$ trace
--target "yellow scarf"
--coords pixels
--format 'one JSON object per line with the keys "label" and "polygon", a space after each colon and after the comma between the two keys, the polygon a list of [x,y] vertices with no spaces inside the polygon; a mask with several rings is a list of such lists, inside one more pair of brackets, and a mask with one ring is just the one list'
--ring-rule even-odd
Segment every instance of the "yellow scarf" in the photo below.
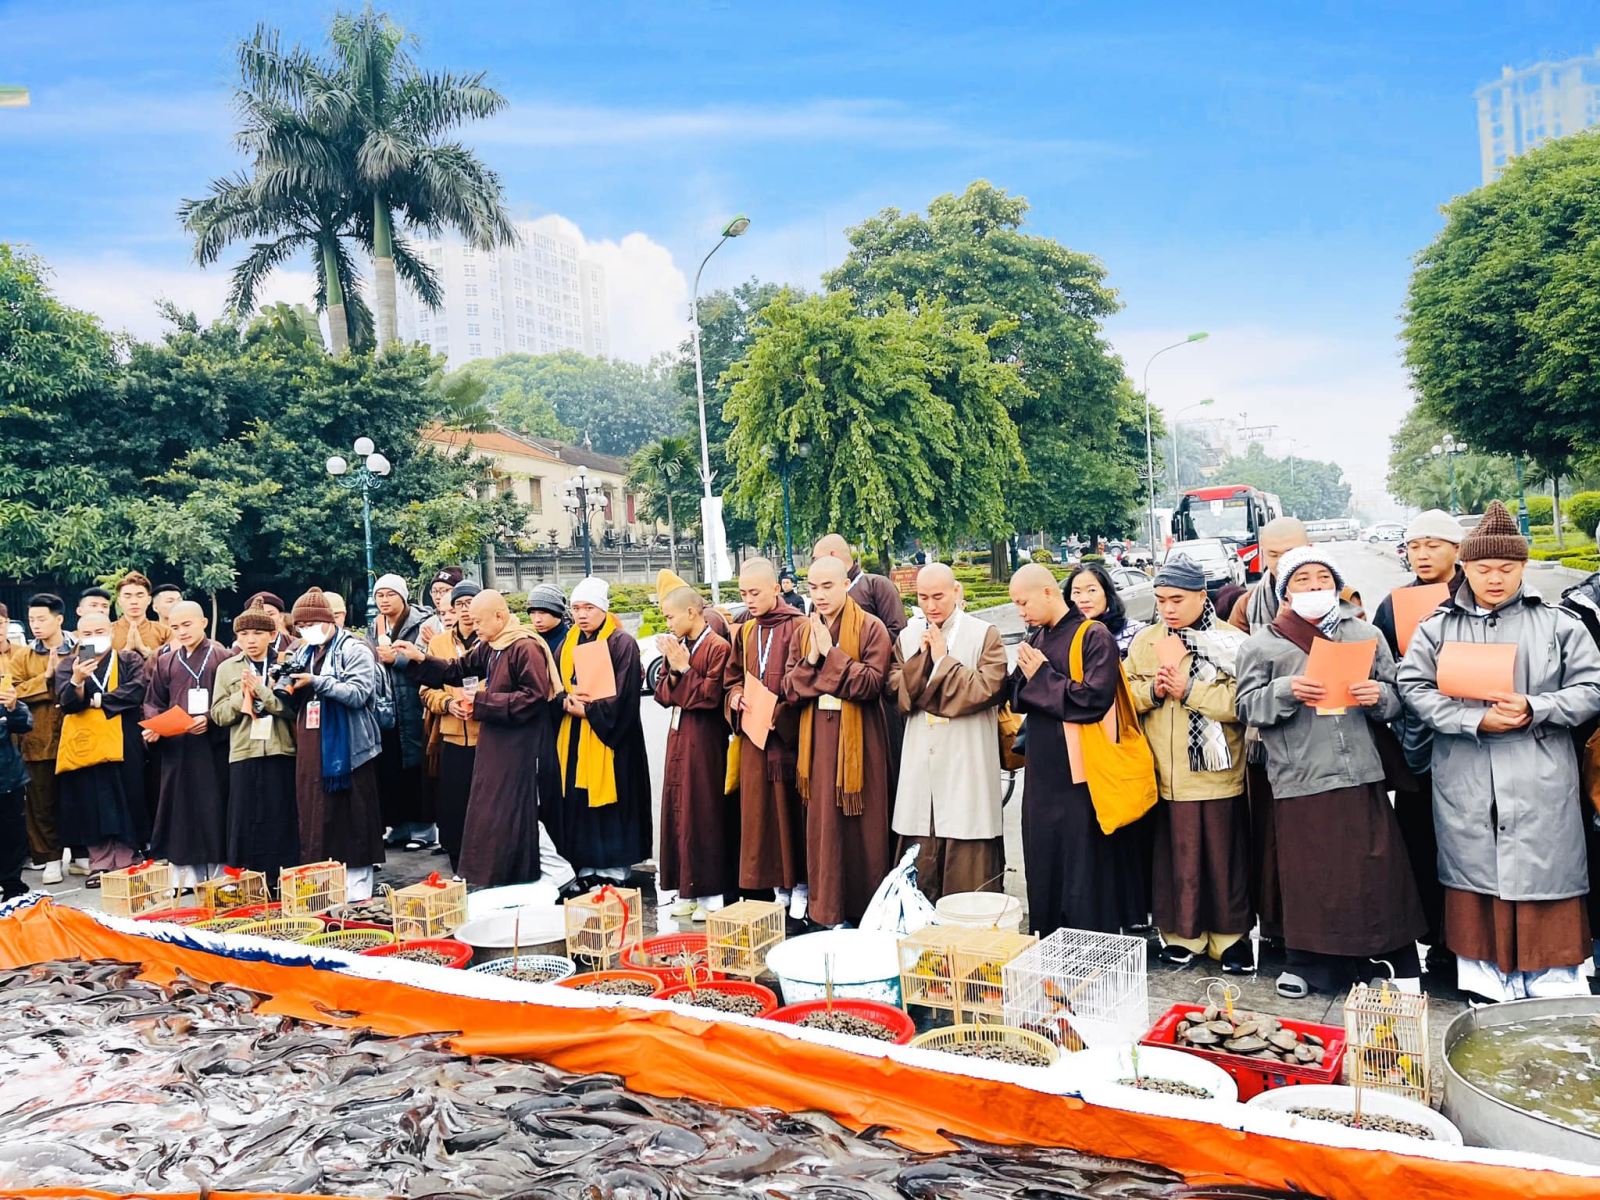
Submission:
{"label": "yellow scarf", "polygon": [[[562,719],[557,748],[564,782],[568,777],[572,728],[575,720],[579,726],[578,755],[574,786],[587,792],[588,808],[600,808],[614,803],[618,800],[614,751],[599,738],[589,721],[567,714]],[[581,634],[575,625],[563,643],[560,662],[560,681],[568,692],[577,689],[574,650]],[[615,618],[608,614],[596,636],[596,641],[605,642],[618,628]]]}
{"label": "yellow scarf", "polygon": [[[56,767],[56,775],[97,765],[123,762],[122,715],[109,716],[100,708],[93,707],[63,715]],[[119,683],[117,651],[109,651],[112,659],[104,691],[108,693],[115,691]]]}
{"label": "yellow scarf", "polygon": [[[863,711],[859,704],[844,699],[841,707],[835,778],[835,800],[846,816],[861,816],[864,811],[863,786]],[[802,798],[811,800],[811,776],[814,716],[817,704],[813,702],[805,706],[800,720],[800,739],[797,768],[797,782]],[[860,661],[860,640],[863,613],[859,605],[847,596],[841,615],[836,643],[841,652],[854,661]],[[807,621],[801,629],[800,650],[802,658],[809,652],[811,624]]]}

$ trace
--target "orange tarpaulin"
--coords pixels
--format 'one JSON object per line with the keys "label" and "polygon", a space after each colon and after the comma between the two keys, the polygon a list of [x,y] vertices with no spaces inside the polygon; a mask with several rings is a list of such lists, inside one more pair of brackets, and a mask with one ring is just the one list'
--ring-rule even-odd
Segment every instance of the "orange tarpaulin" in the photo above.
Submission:
{"label": "orange tarpaulin", "polygon": [[[941,1130],[1000,1143],[1041,1144],[1166,1164],[1198,1182],[1248,1179],[1259,1184],[1296,1187],[1337,1200],[1404,1197],[1408,1200],[1595,1200],[1600,1178],[1342,1148],[1246,1133],[1206,1123],[1120,1111],[992,1080],[928,1069],[806,1041],[755,1026],[705,1020],[669,1012],[508,1002],[453,995],[333,970],[232,957],[118,931],[81,912],[43,902],[0,920],[0,968],[73,957],[141,961],[146,977],[164,983],[180,970],[202,980],[235,984],[271,995],[262,1009],[324,1024],[365,1026],[396,1036],[459,1029],[450,1044],[462,1052],[532,1057],[569,1071],[615,1073],[640,1092],[751,1107],[823,1111],[856,1128],[883,1123],[903,1145],[920,1149],[945,1148]],[[349,1022],[329,1019],[328,1009],[359,1011]],[[30,1195],[86,1195],[87,1191],[40,1191]]]}

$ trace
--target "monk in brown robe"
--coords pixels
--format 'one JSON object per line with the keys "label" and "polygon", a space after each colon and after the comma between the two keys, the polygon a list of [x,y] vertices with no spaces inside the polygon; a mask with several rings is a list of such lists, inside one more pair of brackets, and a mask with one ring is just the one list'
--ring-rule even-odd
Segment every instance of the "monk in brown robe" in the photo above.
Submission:
{"label": "monk in brown robe", "polygon": [[801,705],[797,774],[799,789],[806,804],[806,855],[811,919],[826,926],[858,922],[878,885],[893,865],[890,825],[890,754],[883,701],[892,655],[891,639],[883,624],[852,599],[845,565],[834,558],[814,559],[807,576],[815,609],[791,644],[784,693],[789,702]]}
{"label": "monk in brown robe", "polygon": [[908,619],[901,593],[895,584],[882,576],[864,572],[850,544],[838,533],[830,533],[818,541],[813,550],[813,559],[829,557],[838,561],[846,568],[849,595],[868,613],[882,621],[893,642],[906,626]]}
{"label": "monk in brown robe", "polygon": [[[750,559],[743,564],[737,585],[749,617],[734,634],[725,679],[728,720],[741,733],[739,780],[740,832],[739,888],[748,891],[773,889],[778,902],[789,905],[791,918],[802,921],[808,913],[804,814],[795,779],[800,710],[784,699],[784,680],[791,648],[806,620],[802,614],[781,600],[777,570],[768,559]],[[757,747],[744,723],[746,675],[753,676],[778,698],[764,748]]]}
{"label": "monk in brown robe", "polygon": [[723,905],[723,894],[734,887],[737,861],[737,811],[725,792],[728,729],[722,712],[723,682],[729,654],[728,643],[711,629],[705,617],[705,599],[691,587],[677,588],[663,599],[663,612],[670,631],[656,640],[667,666],[653,690],[657,703],[671,710],[662,787],[658,893],[675,893],[678,898],[671,916],[701,922]]}
{"label": "monk in brown robe", "polygon": [[1017,651],[1017,668],[1013,675],[1013,710],[1028,715],[1022,819],[1022,834],[1031,928],[1043,936],[1063,927],[1114,933],[1145,920],[1146,914],[1142,882],[1149,868],[1138,861],[1147,844],[1132,825],[1108,835],[1101,831],[1087,784],[1072,782],[1065,730],[1067,724],[1092,724],[1103,719],[1115,700],[1120,658],[1115,638],[1103,624],[1089,620],[1082,646],[1082,681],[1074,681],[1070,668],[1071,646],[1085,619],[1068,605],[1052,573],[1041,564],[1026,564],[1011,578],[1009,594],[1031,632]]}
{"label": "monk in brown robe", "polygon": [[207,636],[207,615],[197,603],[185,601],[172,609],[173,648],[151,661],[142,713],[147,721],[177,706],[192,718],[188,732],[164,739],[146,729],[143,734],[147,745],[159,744],[159,785],[152,841],[155,854],[174,863],[178,888],[192,888],[226,864],[229,731],[209,721],[218,666],[234,652]]}
{"label": "monk in brown robe", "polygon": [[412,680],[431,687],[461,687],[469,676],[480,681],[464,706],[465,718],[478,722],[479,734],[460,853],[460,874],[474,886],[494,886],[532,881],[540,878],[538,750],[549,741],[535,726],[549,720],[555,668],[548,647],[532,628],[515,622],[501,593],[485,590],[471,599],[470,612],[479,639],[459,657],[447,659],[428,656],[411,641],[396,642],[396,652],[410,663],[407,672]]}

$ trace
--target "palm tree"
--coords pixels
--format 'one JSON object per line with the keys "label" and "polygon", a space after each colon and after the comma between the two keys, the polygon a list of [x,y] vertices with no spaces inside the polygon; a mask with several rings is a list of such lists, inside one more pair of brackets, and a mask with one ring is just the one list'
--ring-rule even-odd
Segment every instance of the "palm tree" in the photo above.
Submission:
{"label": "palm tree", "polygon": [[657,518],[663,510],[669,528],[671,569],[677,573],[677,541],[673,506],[674,492],[682,479],[693,476],[696,468],[695,454],[689,439],[684,436],[668,435],[640,449],[632,456],[626,486],[642,499],[646,516]]}
{"label": "palm tree", "polygon": [[464,121],[490,116],[507,105],[506,97],[484,84],[484,72],[466,76],[421,71],[404,48],[410,37],[385,14],[375,13],[369,5],[358,15],[337,14],[329,31],[334,53],[333,71],[309,80],[305,95],[308,113],[324,128],[339,131],[340,150],[351,147],[350,165],[370,216],[379,348],[396,337],[395,295],[397,266],[404,274],[405,247],[393,230],[396,211],[412,226],[436,233],[450,227],[484,250],[515,242],[515,231],[501,202],[500,178],[460,142],[443,140],[443,135]]}

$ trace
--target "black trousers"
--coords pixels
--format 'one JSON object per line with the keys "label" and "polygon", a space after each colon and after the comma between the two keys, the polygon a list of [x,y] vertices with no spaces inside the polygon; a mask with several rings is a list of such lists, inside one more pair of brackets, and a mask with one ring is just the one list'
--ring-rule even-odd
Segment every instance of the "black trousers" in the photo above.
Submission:
{"label": "black trousers", "polygon": [[26,788],[23,787],[0,793],[0,898],[8,899],[25,893],[28,889],[23,882],[22,874],[29,852],[25,815]]}

